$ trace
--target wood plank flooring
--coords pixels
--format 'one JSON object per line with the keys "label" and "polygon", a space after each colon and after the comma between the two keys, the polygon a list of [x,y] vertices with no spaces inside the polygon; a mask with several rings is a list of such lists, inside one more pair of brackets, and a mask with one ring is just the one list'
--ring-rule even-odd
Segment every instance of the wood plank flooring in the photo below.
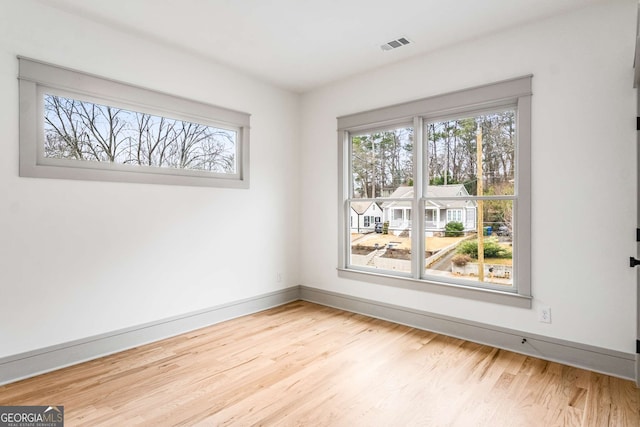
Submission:
{"label": "wood plank flooring", "polygon": [[305,302],[298,302],[222,323],[169,339],[15,383],[0,387],[0,405],[65,405],[65,426],[192,426],[465,426],[640,426],[640,391],[632,382],[554,363]]}

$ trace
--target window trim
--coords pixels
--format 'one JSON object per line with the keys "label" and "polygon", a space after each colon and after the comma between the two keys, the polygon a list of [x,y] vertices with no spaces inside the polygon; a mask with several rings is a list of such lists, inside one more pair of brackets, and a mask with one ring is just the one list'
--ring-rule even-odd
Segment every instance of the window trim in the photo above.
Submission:
{"label": "window trim", "polygon": [[[249,188],[249,144],[250,114],[236,111],[164,93],[18,56],[20,95],[20,176],[25,177],[70,179],[212,187]],[[236,149],[236,173],[229,174],[183,169],[120,165],[102,162],[86,162],[43,158],[41,149],[44,142],[44,93],[63,96],[95,103],[106,103],[110,106],[232,130],[237,132]]]}
{"label": "window trim", "polygon": [[[338,273],[339,277],[389,286],[393,286],[531,309],[531,201],[531,118],[532,74],[521,77],[426,98],[345,116],[338,117],[338,197],[339,207],[338,218],[339,228]],[[421,271],[413,271],[410,276],[386,274],[381,272],[349,267],[350,236],[345,227],[345,216],[351,196],[349,175],[350,167],[350,136],[373,129],[385,128],[411,122],[415,130],[414,150],[421,154],[423,147],[422,138],[424,123],[444,117],[490,110],[515,105],[517,117],[516,176],[517,187],[514,194],[514,206],[518,204],[514,221],[518,238],[514,241],[514,251],[517,255],[514,261],[514,284],[517,288],[507,291],[491,287],[471,286],[447,282],[440,282],[428,277],[421,278]],[[419,161],[414,167],[414,196],[411,208],[424,208],[424,198],[419,197],[423,192],[423,175]],[[418,256],[419,251],[413,250],[412,255],[412,265],[421,268],[423,263]],[[414,243],[425,231],[418,220],[414,232]]]}

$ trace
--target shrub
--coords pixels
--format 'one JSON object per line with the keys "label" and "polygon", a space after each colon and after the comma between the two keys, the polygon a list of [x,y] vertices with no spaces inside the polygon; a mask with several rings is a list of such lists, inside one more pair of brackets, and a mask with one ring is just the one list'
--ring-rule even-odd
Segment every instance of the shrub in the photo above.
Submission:
{"label": "shrub", "polygon": [[[484,239],[484,258],[512,258],[512,252],[499,244],[497,238]],[[478,239],[463,242],[458,246],[457,253],[460,254],[465,254],[475,259],[478,259]]]}
{"label": "shrub", "polygon": [[456,266],[460,266],[461,267],[465,265],[470,262],[471,262],[472,258],[468,255],[466,254],[462,254],[458,253],[452,257],[452,261]]}
{"label": "shrub", "polygon": [[388,234],[389,225],[389,221],[386,221],[383,223],[382,234]]}
{"label": "shrub", "polygon": [[461,222],[455,221],[450,221],[452,222],[448,222],[445,226],[445,237],[458,237],[463,235],[464,226]]}

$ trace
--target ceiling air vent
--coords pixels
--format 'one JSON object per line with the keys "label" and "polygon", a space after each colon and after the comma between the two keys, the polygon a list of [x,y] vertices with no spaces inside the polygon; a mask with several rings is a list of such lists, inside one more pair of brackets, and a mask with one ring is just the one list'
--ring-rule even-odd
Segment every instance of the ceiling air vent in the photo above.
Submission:
{"label": "ceiling air vent", "polygon": [[405,37],[400,37],[400,38],[388,42],[382,45],[381,44],[381,49],[385,51],[386,51],[398,48],[407,45],[411,43],[410,40]]}

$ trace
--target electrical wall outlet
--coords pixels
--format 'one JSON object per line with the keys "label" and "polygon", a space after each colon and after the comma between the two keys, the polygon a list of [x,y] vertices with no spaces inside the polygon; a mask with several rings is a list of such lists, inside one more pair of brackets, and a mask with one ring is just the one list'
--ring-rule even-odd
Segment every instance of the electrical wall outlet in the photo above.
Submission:
{"label": "electrical wall outlet", "polygon": [[276,275],[276,281],[277,283],[281,283],[282,281],[282,273],[280,272],[279,271]]}
{"label": "electrical wall outlet", "polygon": [[551,323],[551,311],[550,307],[544,306],[538,308],[538,319],[540,322],[547,323]]}

